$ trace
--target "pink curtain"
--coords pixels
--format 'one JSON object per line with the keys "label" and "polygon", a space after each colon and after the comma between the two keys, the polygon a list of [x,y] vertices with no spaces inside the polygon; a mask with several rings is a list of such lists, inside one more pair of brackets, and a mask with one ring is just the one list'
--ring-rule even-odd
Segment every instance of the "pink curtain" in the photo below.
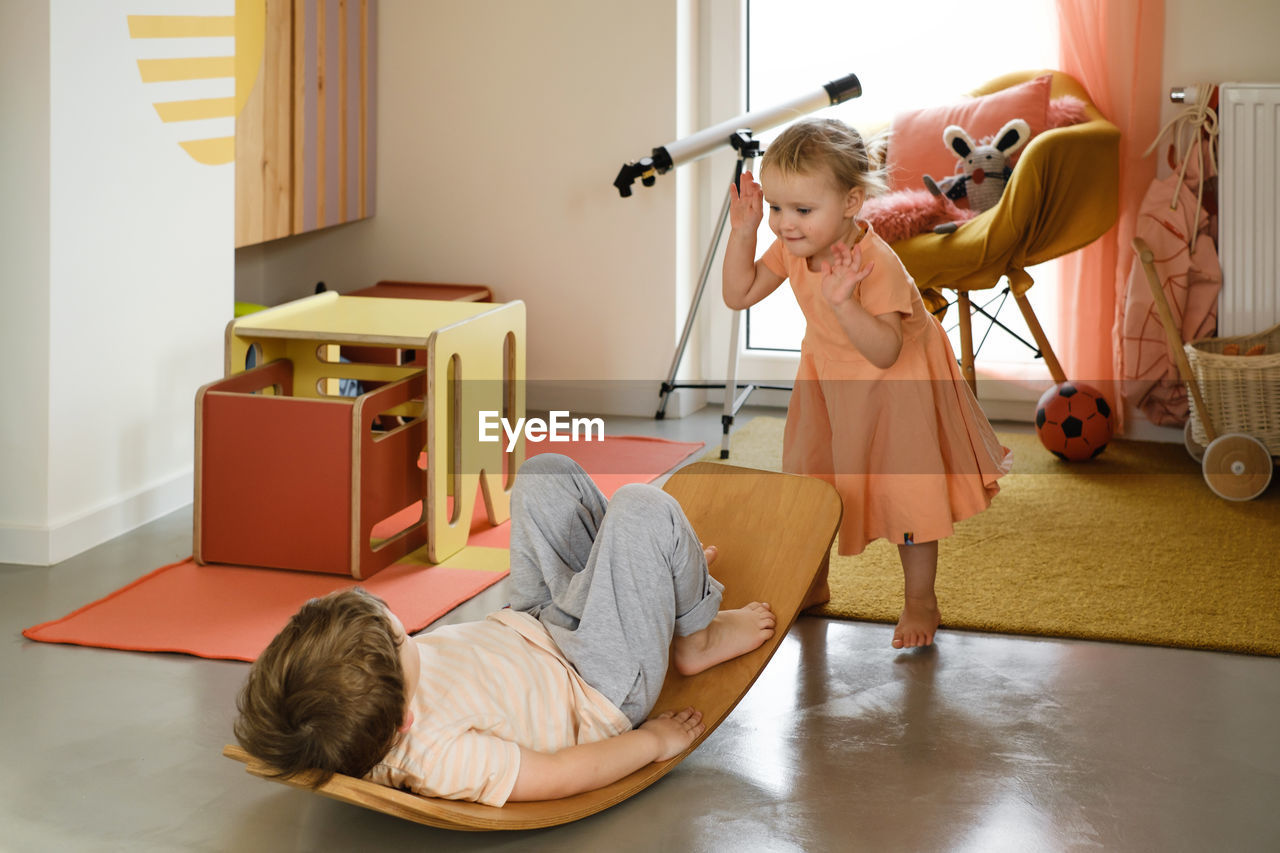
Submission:
{"label": "pink curtain", "polygon": [[1109,232],[1087,247],[1064,258],[1060,288],[1058,354],[1068,377],[1095,384],[1112,402],[1123,424],[1121,399],[1123,310],[1132,254],[1130,243],[1142,198],[1156,171],[1156,158],[1141,156],[1160,129],[1164,12],[1164,0],[1057,0],[1060,37],[1060,67],[1081,82],[1100,111],[1121,130],[1119,220]]}

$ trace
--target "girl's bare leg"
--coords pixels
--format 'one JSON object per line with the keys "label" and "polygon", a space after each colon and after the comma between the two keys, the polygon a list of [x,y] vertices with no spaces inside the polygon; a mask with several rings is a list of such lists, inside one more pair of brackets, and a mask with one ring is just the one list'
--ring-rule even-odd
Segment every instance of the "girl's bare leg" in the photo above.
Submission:
{"label": "girl's bare leg", "polygon": [[829,575],[830,551],[824,557],[814,581],[801,604],[801,610],[818,607],[829,602],[830,598]]}
{"label": "girl's bare leg", "polygon": [[940,615],[934,588],[938,556],[938,542],[929,542],[898,546],[904,574],[904,608],[895,629],[891,645],[895,648],[906,648],[931,645],[940,621]]}

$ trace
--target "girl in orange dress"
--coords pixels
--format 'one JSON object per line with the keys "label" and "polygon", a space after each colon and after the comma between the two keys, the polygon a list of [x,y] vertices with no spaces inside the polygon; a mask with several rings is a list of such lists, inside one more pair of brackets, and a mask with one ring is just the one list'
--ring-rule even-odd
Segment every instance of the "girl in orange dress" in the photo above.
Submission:
{"label": "girl in orange dress", "polygon": [[[940,539],[952,534],[954,523],[984,510],[998,491],[997,479],[1011,469],[1011,453],[1002,446],[961,374],[945,331],[925,308],[914,283],[893,251],[858,214],[868,195],[883,189],[883,181],[858,133],[837,120],[809,119],[792,124],[764,153],[760,184],[747,172],[731,195],[729,235],[723,269],[723,298],[730,309],[747,309],[788,279],[807,322],[784,435],[783,469],[831,481],[841,495],[845,510],[838,541],[840,555],[859,554],[871,540],[884,538],[897,544],[904,573],[904,606],[891,643],[895,648],[931,645],[941,617],[934,589]],[[756,236],[766,202],[776,242],[756,261]],[[825,571],[809,595],[808,604],[825,603],[830,594]]]}

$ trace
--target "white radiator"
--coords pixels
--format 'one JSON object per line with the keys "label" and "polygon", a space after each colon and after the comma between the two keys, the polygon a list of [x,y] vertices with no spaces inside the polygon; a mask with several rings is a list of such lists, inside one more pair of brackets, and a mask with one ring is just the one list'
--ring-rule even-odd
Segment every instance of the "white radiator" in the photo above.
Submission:
{"label": "white radiator", "polygon": [[1251,334],[1280,323],[1280,83],[1252,84],[1225,83],[1219,88],[1219,249],[1224,282],[1219,296],[1218,331],[1219,336]]}

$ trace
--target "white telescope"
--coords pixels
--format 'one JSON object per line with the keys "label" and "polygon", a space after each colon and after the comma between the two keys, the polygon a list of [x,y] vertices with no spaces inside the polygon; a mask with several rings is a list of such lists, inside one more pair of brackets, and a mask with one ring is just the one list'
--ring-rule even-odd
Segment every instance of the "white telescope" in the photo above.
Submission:
{"label": "white telescope", "polygon": [[671,168],[700,158],[733,141],[743,129],[753,133],[761,132],[819,109],[839,104],[862,94],[862,88],[856,75],[852,73],[828,83],[813,92],[766,109],[752,111],[684,138],[653,149],[650,156],[624,164],[614,182],[622,197],[630,196],[632,183],[639,178],[644,186],[653,186],[657,174],[665,173]]}

